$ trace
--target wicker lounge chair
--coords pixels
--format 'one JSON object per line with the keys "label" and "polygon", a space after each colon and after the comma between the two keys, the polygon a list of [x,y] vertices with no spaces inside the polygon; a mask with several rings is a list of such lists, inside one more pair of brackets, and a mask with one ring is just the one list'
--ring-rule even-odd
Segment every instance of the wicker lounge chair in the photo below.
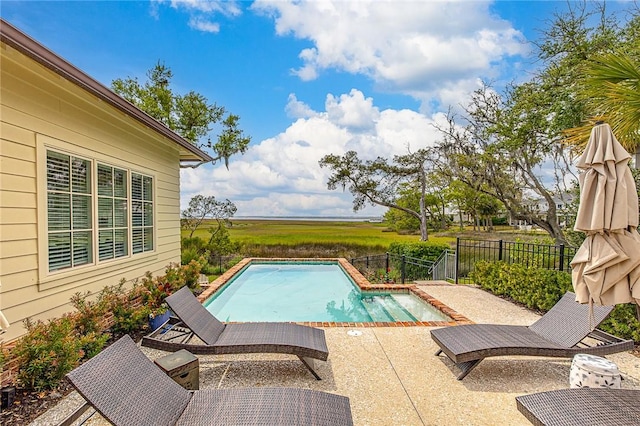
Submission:
{"label": "wicker lounge chair", "polygon": [[538,393],[516,397],[517,408],[532,424],[540,426],[561,426],[588,425],[592,426],[625,425],[640,425],[640,390],[600,388],[580,388],[576,389],[564,389]]}
{"label": "wicker lounge chair", "polygon": [[194,425],[200,424],[216,425],[353,425],[349,398],[315,390],[288,388],[253,388],[213,389],[188,391],[175,382],[142,353],[130,336],[125,336],[70,373],[66,376],[87,402],[82,408],[89,405],[114,425],[135,426]]}
{"label": "wicker lounge chair", "polygon": [[[222,323],[202,305],[186,286],[184,287],[164,300],[175,315],[168,323],[142,339],[142,345],[170,352],[185,349],[194,354],[229,354],[252,353],[279,353],[296,355],[319,381],[320,377],[315,370],[315,360],[327,361],[328,351],[324,330],[291,323]],[[190,343],[195,334],[202,342]]]}
{"label": "wicker lounge chair", "polygon": [[613,308],[606,306],[593,306],[593,317],[590,321],[589,306],[575,302],[575,293],[568,292],[548,312],[532,325],[524,326],[489,324],[473,324],[440,328],[431,331],[431,337],[440,348],[435,355],[440,355],[443,351],[456,365],[461,371],[457,378],[461,380],[486,357],[518,355],[570,358],[579,353],[585,353],[601,356],[633,349],[633,341],[621,339],[597,329],[592,330],[591,323],[595,328],[607,317]]}

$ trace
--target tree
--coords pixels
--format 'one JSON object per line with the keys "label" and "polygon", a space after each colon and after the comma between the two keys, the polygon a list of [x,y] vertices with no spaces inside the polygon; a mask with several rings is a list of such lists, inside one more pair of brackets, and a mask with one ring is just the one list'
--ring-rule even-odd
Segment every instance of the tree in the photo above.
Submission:
{"label": "tree", "polygon": [[[640,144],[640,58],[634,60],[631,56],[621,53],[609,53],[593,59],[585,66],[586,79],[582,88],[578,95],[587,106],[590,116],[586,123],[580,126],[567,130],[567,143],[584,147],[588,141],[593,125],[598,121],[604,121],[610,124],[615,135],[627,150],[635,152]],[[640,53],[640,39],[638,49]]]}
{"label": "tree", "polygon": [[[409,233],[419,232],[420,228],[420,221],[413,215],[408,214],[401,210],[390,208],[384,213],[384,221],[390,229],[396,232],[411,232]],[[404,188],[401,187],[398,192],[396,203],[401,206],[411,210],[418,211],[420,194],[412,189]]]}
{"label": "tree", "polygon": [[[427,222],[427,211],[425,205],[425,196],[427,192],[427,173],[426,166],[432,153],[428,150],[423,149],[416,152],[401,156],[395,156],[393,161],[380,157],[373,160],[364,161],[360,159],[355,151],[349,151],[343,156],[331,154],[325,156],[319,162],[320,167],[327,167],[333,171],[327,182],[328,189],[334,190],[340,185],[343,189],[348,188],[354,197],[353,204],[354,213],[363,208],[366,204],[377,205],[400,210],[416,218],[420,224],[421,241],[428,241]],[[400,190],[406,190],[408,185],[413,185],[420,195],[418,209],[409,207],[398,202]]]}
{"label": "tree", "polygon": [[197,195],[191,198],[188,208],[182,211],[182,216],[181,225],[183,229],[190,230],[189,238],[192,238],[195,231],[206,219],[215,219],[217,226],[210,229],[211,236],[209,244],[215,239],[216,234],[222,232],[221,229],[226,229],[225,226],[229,223],[229,219],[236,213],[237,208],[230,200],[221,201],[217,201],[214,196],[207,196]]}
{"label": "tree", "polygon": [[[444,138],[437,144],[443,155],[439,168],[442,173],[449,173],[451,178],[459,180],[474,190],[488,195],[498,200],[507,210],[514,219],[526,220],[544,229],[559,243],[564,243],[565,239],[560,227],[552,191],[543,180],[540,168],[544,162],[555,162],[558,170],[557,159],[564,159],[560,145],[549,138],[544,117],[544,108],[540,108],[534,85],[526,84],[513,89],[505,99],[486,85],[474,92],[471,103],[466,109],[466,117],[460,117],[449,112],[447,125],[438,127]],[[531,209],[527,199],[544,197],[550,209],[542,216]]]}
{"label": "tree", "polygon": [[[538,56],[541,66],[528,82],[510,85],[502,94],[497,93],[487,84],[475,93],[464,118],[450,115],[448,125],[440,128],[445,138],[441,146],[446,151],[447,165],[457,179],[471,185],[481,184],[480,190],[502,202],[512,218],[526,220],[544,229],[558,243],[566,243],[559,221],[555,198],[569,191],[568,183],[575,178],[570,159],[571,152],[567,150],[565,130],[582,125],[592,114],[593,108],[583,94],[590,81],[585,78],[585,69],[594,64],[594,59],[623,47],[626,52],[637,52],[629,56],[637,58],[639,26],[636,18],[623,29],[614,15],[607,13],[605,3],[580,3],[569,3],[567,12],[555,16],[538,43]],[[542,198],[550,208],[542,216],[531,209],[528,200]],[[637,86],[629,86],[630,79],[625,79],[624,93],[628,98],[638,94]],[[545,178],[543,171],[553,171],[553,179]],[[631,122],[638,126],[637,115],[629,115]],[[612,103],[617,104],[624,95],[619,94]],[[629,110],[638,112],[631,103]]]}
{"label": "tree", "polygon": [[[191,91],[184,95],[175,94],[170,87],[171,80],[173,76],[172,70],[159,62],[147,72],[147,80],[143,85],[135,78],[117,79],[112,81],[112,90],[171,129],[201,149],[207,149],[213,151],[213,163],[223,159],[227,169],[230,156],[245,153],[252,138],[243,135],[238,125],[239,119],[237,115],[227,114],[224,108],[215,104],[209,104],[207,98],[197,92]],[[214,143],[209,135],[216,123],[220,123],[221,131]],[[206,137],[206,141],[201,140]]]}
{"label": "tree", "polygon": [[[572,102],[581,109],[580,121],[571,126],[565,127],[566,143],[581,148],[585,146],[595,123],[601,120],[610,124],[614,133],[627,150],[634,152],[640,141],[640,10],[636,3],[635,8],[630,7],[626,11],[629,17],[625,24],[621,26],[621,20],[606,14],[604,5],[589,12],[582,8],[572,9],[573,13],[563,19],[559,18],[548,34],[547,43],[541,46],[541,50],[558,63],[566,62],[566,57],[575,57],[577,50],[581,52],[579,59],[573,62],[571,68],[574,76],[569,86],[574,94]],[[585,23],[587,19],[594,15],[598,16],[600,24],[595,28],[589,28]],[[583,34],[581,44],[587,48],[575,49],[575,34]],[[562,25],[571,21],[573,25]]]}

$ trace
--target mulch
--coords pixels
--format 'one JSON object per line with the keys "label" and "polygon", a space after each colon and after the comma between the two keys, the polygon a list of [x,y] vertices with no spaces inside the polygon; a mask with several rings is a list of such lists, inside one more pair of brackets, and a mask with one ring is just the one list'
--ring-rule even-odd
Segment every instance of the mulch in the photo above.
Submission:
{"label": "mulch", "polygon": [[11,407],[3,410],[0,414],[0,424],[5,425],[26,425],[33,421],[40,415],[57,404],[63,398],[73,390],[73,386],[66,379],[54,390],[37,392],[32,390],[20,389],[16,389],[15,399]]}

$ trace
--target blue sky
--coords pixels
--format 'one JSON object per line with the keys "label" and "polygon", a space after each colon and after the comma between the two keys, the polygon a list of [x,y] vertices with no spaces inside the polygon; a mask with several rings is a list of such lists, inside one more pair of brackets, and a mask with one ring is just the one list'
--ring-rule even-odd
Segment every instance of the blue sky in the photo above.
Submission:
{"label": "blue sky", "polygon": [[[218,199],[230,199],[238,208],[237,216],[353,216],[350,193],[326,189],[328,171],[317,166],[322,156],[356,150],[362,158],[387,157],[430,145],[439,137],[431,124],[443,119],[443,113],[462,104],[483,78],[499,85],[513,80],[524,81],[535,66],[532,43],[557,10],[566,10],[566,1],[330,1],[257,1],[253,2],[179,1],[1,1],[0,16],[108,87],[115,78],[135,77],[144,82],[146,71],[160,60],[174,72],[173,87],[178,94],[194,90],[240,117],[241,128],[253,139],[247,154],[231,158],[229,171],[223,165],[209,165],[181,172],[181,200],[183,209],[194,194],[213,195]],[[380,215],[386,209],[368,206],[360,215]]]}

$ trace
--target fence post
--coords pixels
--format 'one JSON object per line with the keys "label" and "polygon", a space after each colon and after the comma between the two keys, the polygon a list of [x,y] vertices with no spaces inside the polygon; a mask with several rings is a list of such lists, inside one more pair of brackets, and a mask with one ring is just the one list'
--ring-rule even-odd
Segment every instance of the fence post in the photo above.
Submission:
{"label": "fence post", "polygon": [[404,255],[402,255],[401,274],[401,283],[404,284],[405,284],[405,260],[406,256]]}
{"label": "fence post", "polygon": [[390,263],[390,256],[388,252],[386,252],[385,269],[385,273],[387,274],[389,273]]}
{"label": "fence post", "polygon": [[564,259],[565,255],[564,250],[565,247],[564,244],[560,244],[560,250],[559,263],[560,261],[559,267],[559,271],[563,271],[564,269]]}
{"label": "fence post", "polygon": [[503,257],[503,240],[499,240],[499,253],[498,260],[501,261],[502,261]]}
{"label": "fence post", "polygon": [[460,239],[458,236],[456,239],[455,264],[454,269],[454,283],[458,285],[458,278],[459,263],[460,243]]}

